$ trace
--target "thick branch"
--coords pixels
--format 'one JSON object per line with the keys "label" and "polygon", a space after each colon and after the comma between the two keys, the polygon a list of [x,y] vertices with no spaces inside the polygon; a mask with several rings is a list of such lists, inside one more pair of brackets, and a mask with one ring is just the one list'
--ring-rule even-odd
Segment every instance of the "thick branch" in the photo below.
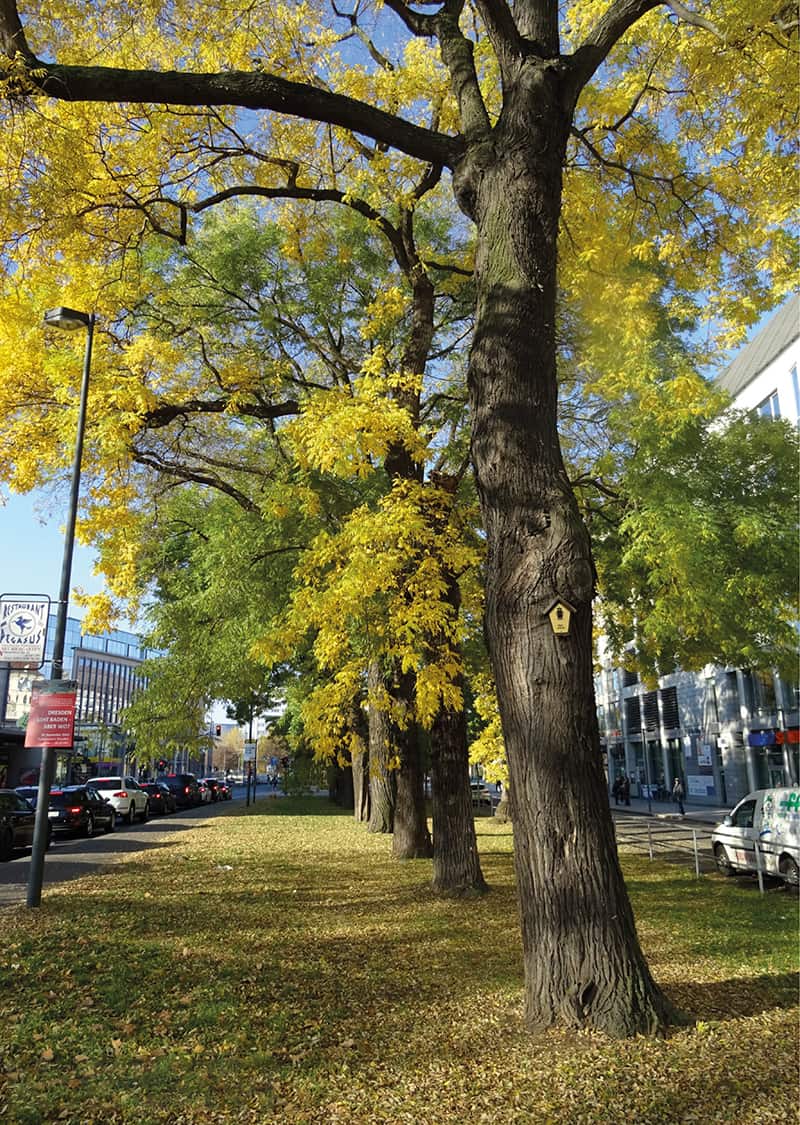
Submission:
{"label": "thick branch", "polygon": [[667,0],[614,0],[610,7],[588,34],[584,42],[568,60],[569,70],[565,90],[574,105],[581,90],[629,28],[650,11],[665,4]]}
{"label": "thick branch", "polygon": [[452,167],[463,148],[462,140],[418,126],[399,117],[351,98],[256,70],[203,73],[60,65],[38,61],[28,48],[13,0],[0,0],[0,46],[10,58],[20,51],[25,59],[30,93],[40,92],[56,99],[71,101],[181,105],[203,107],[224,105],[267,110],[342,127],[430,163]]}
{"label": "thick branch", "polygon": [[[150,430],[160,428],[170,424],[177,419],[187,417],[191,414],[223,414],[230,406],[229,400],[225,398],[216,400],[204,400],[196,399],[174,404],[163,404],[145,413],[142,420],[143,427]],[[299,403],[293,400],[278,404],[265,404],[245,403],[237,405],[236,414],[268,420],[298,414],[300,410]]]}
{"label": "thick branch", "polygon": [[[559,6],[558,0],[517,0],[514,4],[514,18],[519,34],[526,42],[527,46],[540,56],[553,59],[559,52],[559,32],[558,28]],[[483,0],[484,6],[497,8],[500,0]]]}
{"label": "thick branch", "polygon": [[160,474],[165,474],[187,483],[192,482],[220,491],[231,497],[241,507],[248,512],[259,513],[258,506],[246,495],[229,483],[214,475],[191,469],[187,466],[169,462],[154,453],[146,453],[133,449],[132,454],[133,461],[151,469]]}
{"label": "thick branch", "polygon": [[[465,140],[469,143],[487,140],[491,133],[491,122],[481,93],[474,61],[474,49],[472,44],[461,32],[458,22],[458,11],[451,10],[447,4],[444,10],[435,17],[435,30],[439,41],[442,59],[449,73],[451,88],[458,105],[462,131]],[[461,5],[454,5],[460,10]]]}
{"label": "thick branch", "polygon": [[480,11],[494,50],[499,62],[504,81],[508,81],[512,64],[520,59],[523,53],[521,38],[506,0],[477,0],[477,6]]}

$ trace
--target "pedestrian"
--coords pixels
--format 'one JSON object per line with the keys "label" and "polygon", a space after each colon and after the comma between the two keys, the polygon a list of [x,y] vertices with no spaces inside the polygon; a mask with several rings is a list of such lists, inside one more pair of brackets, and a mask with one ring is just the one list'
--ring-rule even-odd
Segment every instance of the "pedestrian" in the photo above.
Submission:
{"label": "pedestrian", "polygon": [[614,781],[612,787],[612,794],[616,805],[620,805],[621,787],[621,779],[618,775]]}
{"label": "pedestrian", "polygon": [[626,806],[630,806],[630,779],[627,774],[623,774],[621,784],[621,795]]}
{"label": "pedestrian", "polygon": [[680,778],[676,777],[674,780],[672,791],[672,801],[678,804],[679,812],[681,816],[685,815],[683,800],[685,791]]}

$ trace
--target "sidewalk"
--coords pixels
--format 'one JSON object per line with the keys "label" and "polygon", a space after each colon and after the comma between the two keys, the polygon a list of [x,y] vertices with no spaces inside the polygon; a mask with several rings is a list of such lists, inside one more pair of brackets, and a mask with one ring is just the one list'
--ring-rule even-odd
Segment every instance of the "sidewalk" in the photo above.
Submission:
{"label": "sidewalk", "polygon": [[658,819],[667,819],[716,825],[729,813],[732,806],[726,807],[719,807],[695,804],[684,800],[685,817],[681,818],[678,812],[678,806],[670,801],[663,801],[651,800],[649,810],[647,799],[631,797],[629,806],[624,804],[616,805],[612,797],[610,804],[612,811],[622,813],[646,816],[650,815]]}

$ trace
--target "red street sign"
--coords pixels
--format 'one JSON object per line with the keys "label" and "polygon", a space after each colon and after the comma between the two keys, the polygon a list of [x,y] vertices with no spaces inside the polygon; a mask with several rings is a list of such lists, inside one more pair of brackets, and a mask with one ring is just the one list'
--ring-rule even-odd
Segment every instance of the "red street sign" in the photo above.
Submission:
{"label": "red street sign", "polygon": [[34,689],[31,698],[31,708],[26,731],[25,748],[35,747],[63,749],[73,747],[76,694],[74,681],[51,681]]}

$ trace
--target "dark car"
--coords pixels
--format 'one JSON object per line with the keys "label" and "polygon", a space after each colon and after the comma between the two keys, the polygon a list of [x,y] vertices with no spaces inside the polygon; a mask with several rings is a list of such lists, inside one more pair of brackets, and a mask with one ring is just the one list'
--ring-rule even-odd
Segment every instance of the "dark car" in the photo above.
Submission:
{"label": "dark car", "polygon": [[177,808],[189,808],[200,804],[202,800],[197,778],[191,774],[168,774],[160,780],[167,785],[176,801]]}
{"label": "dark car", "polygon": [[141,787],[148,793],[149,797],[150,812],[152,815],[167,814],[175,811],[177,807],[177,802],[175,797],[167,784],[163,782],[140,782]]}
{"label": "dark car", "polygon": [[[0,861],[10,860],[15,849],[32,847],[36,814],[28,801],[11,789],[0,789]],[[49,847],[53,835],[49,825],[46,846]]]}
{"label": "dark car", "polygon": [[211,790],[211,798],[213,802],[224,798],[221,790],[221,786],[225,784],[221,779],[214,777],[207,777],[200,780]]}
{"label": "dark car", "polygon": [[50,790],[48,816],[51,827],[55,832],[66,832],[83,835],[90,839],[101,826],[106,833],[114,831],[116,816],[116,811],[113,805],[102,797],[99,791],[88,786],[73,786]]}
{"label": "dark car", "polygon": [[35,810],[38,798],[38,786],[19,786],[21,787],[16,787],[15,792],[31,803]]}
{"label": "dark car", "polygon": [[219,799],[226,800],[231,800],[233,795],[231,783],[226,779],[217,779]]}

